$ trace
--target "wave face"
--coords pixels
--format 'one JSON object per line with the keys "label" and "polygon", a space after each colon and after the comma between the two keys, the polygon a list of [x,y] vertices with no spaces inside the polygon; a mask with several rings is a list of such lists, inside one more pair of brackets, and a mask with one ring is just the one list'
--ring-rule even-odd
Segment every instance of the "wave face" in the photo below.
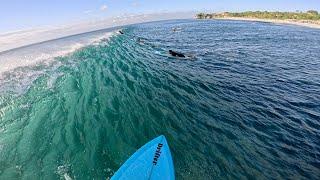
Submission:
{"label": "wave face", "polygon": [[[233,21],[202,21],[185,20],[150,23],[128,26],[123,30],[125,34],[112,37],[99,43],[85,47],[65,57],[56,58],[52,64],[25,67],[16,70],[1,80],[3,87],[0,96],[0,179],[104,179],[111,176],[131,154],[149,140],[161,134],[167,137],[173,156],[177,179],[287,179],[317,179],[320,175],[320,34],[319,30],[293,26],[282,26],[264,23]],[[187,53],[192,58],[178,59],[169,57],[166,52],[171,49]],[[24,83],[23,90],[15,83]],[[23,80],[17,78],[23,74]],[[175,33],[171,28],[177,28]]]}

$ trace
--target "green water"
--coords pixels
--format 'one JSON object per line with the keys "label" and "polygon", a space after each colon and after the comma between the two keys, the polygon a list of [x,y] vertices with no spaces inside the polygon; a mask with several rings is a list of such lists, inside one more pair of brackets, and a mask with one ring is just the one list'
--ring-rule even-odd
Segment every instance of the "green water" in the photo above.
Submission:
{"label": "green water", "polygon": [[[122,43],[127,43],[126,47],[136,46],[135,41],[129,41],[121,37],[113,37],[110,43],[102,42],[96,46],[89,46],[67,57],[59,58],[49,67],[38,66],[24,71],[30,71],[45,68],[49,69],[34,81],[24,94],[8,93],[1,95],[1,119],[2,131],[1,142],[5,142],[1,147],[1,177],[5,179],[53,179],[62,178],[66,175],[78,179],[89,179],[110,177],[131,153],[141,146],[141,142],[147,142],[149,139],[170,130],[167,126],[174,126],[174,123],[170,123],[167,118],[179,120],[177,116],[157,102],[161,98],[171,95],[155,89],[163,86],[155,76],[144,70],[148,66],[141,60],[131,61],[133,58],[129,51],[124,51]],[[50,71],[50,67],[58,63],[63,64],[57,69]],[[142,86],[148,87],[152,84],[155,88],[143,88]]]}

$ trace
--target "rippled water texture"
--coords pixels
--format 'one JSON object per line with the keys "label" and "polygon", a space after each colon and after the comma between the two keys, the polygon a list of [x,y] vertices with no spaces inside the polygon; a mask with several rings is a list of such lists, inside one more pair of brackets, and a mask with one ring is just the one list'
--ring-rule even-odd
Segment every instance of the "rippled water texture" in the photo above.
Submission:
{"label": "rippled water texture", "polygon": [[[0,94],[0,179],[103,179],[111,176],[132,153],[148,141],[162,133],[167,137],[173,156],[177,179],[287,179],[318,179],[320,175],[320,30],[294,26],[238,21],[202,21],[185,20],[152,23],[128,26],[124,29],[125,35],[114,36],[109,40],[104,40],[97,44],[86,47],[67,56],[58,58],[51,64],[16,69],[27,79],[32,74],[27,87],[23,90],[17,84],[9,85],[5,83],[14,82],[21,83],[13,72],[2,80],[4,89]],[[178,50],[192,57],[183,59],[172,58],[166,54],[169,49]],[[172,28],[178,27],[177,31],[173,33]]]}

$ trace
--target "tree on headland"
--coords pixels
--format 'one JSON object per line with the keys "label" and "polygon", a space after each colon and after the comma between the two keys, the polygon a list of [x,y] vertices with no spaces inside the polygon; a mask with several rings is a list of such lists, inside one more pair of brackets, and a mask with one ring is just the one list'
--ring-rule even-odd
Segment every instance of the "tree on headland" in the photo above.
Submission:
{"label": "tree on headland", "polygon": [[205,19],[212,19],[213,17],[213,15],[211,14],[206,14],[205,17]]}
{"label": "tree on headland", "polygon": [[307,12],[307,13],[315,15],[316,15],[320,14],[315,10],[310,10],[308,11]]}
{"label": "tree on headland", "polygon": [[197,18],[200,19],[204,19],[206,15],[207,14],[202,13],[198,13],[200,14],[197,14]]}

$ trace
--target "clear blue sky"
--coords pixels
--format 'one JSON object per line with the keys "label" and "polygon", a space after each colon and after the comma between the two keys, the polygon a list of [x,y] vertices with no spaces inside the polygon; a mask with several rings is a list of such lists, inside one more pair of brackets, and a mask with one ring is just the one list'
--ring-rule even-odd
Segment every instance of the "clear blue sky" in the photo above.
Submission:
{"label": "clear blue sky", "polygon": [[320,11],[320,0],[236,0],[1,0],[0,5],[0,32],[37,27],[39,26],[65,24],[65,23],[84,20],[101,18],[111,16],[120,15],[126,13],[147,13],[163,11],[192,11],[196,10],[201,11],[205,10],[214,12],[219,11],[236,11],[255,10],[294,11],[299,10],[303,11],[313,9]]}

